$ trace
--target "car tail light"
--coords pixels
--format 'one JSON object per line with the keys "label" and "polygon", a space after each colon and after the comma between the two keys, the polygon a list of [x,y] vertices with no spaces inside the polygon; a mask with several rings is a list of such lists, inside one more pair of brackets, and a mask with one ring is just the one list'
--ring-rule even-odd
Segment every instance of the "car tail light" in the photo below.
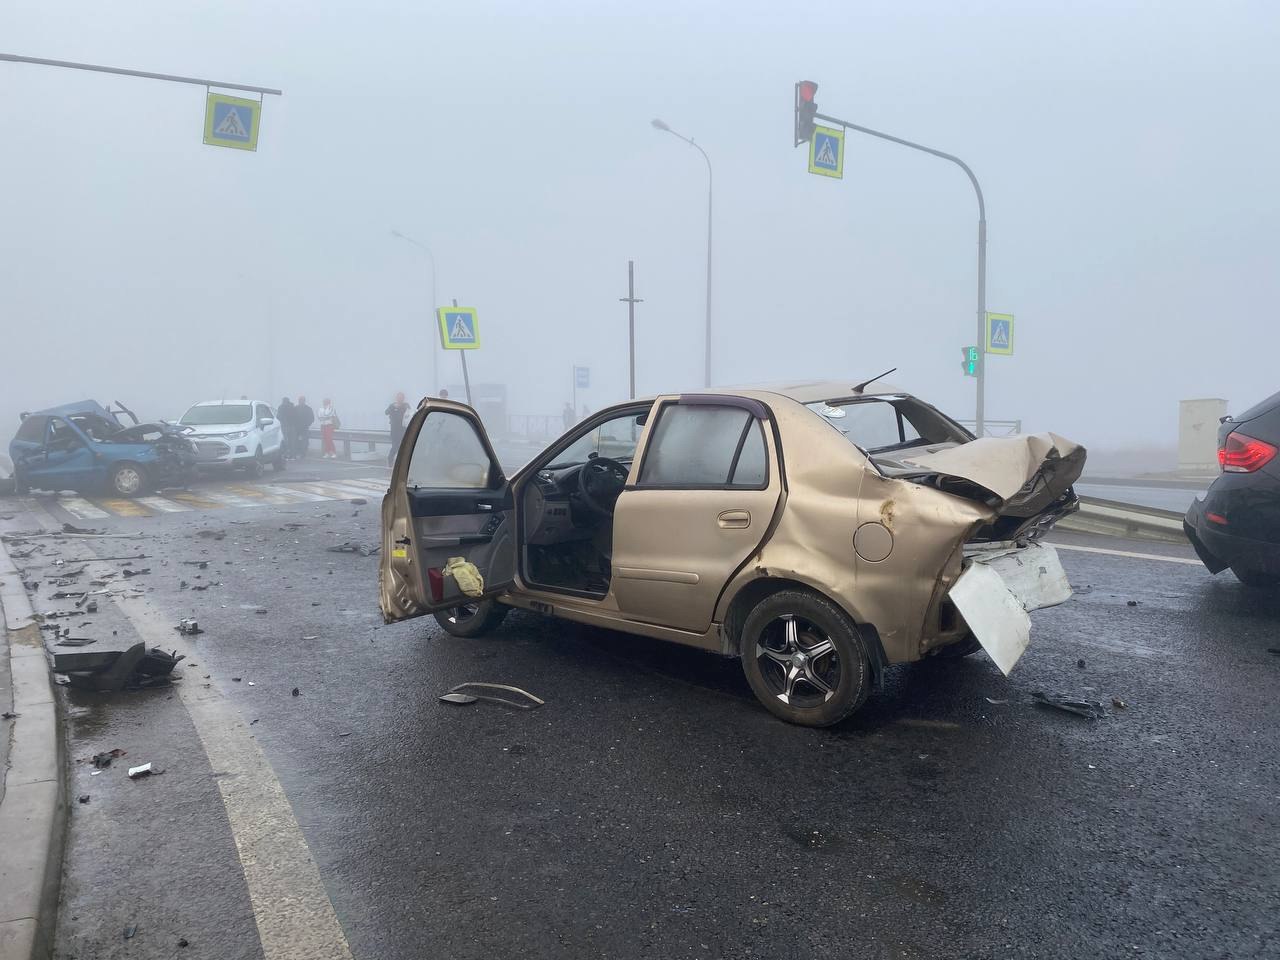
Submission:
{"label": "car tail light", "polygon": [[1223,445],[1218,451],[1218,458],[1221,469],[1225,472],[1240,473],[1254,472],[1274,459],[1278,451],[1273,445],[1237,432],[1233,432],[1228,435]]}

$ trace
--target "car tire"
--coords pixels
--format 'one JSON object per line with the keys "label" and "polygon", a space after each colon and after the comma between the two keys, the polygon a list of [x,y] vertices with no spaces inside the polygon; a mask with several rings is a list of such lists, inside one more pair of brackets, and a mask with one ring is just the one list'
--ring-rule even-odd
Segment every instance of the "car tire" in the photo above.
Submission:
{"label": "car tire", "polygon": [[15,478],[10,477],[8,478],[0,478],[0,495],[12,495],[17,493],[17,482]]}
{"label": "car tire", "polygon": [[282,472],[286,469],[286,463],[285,448],[281,444],[272,460],[273,471],[277,473]]}
{"label": "car tire", "polygon": [[30,487],[28,481],[21,471],[15,470],[13,480],[13,487],[15,495],[24,496],[30,492]]}
{"label": "car tire", "polygon": [[[818,594],[803,590],[782,590],[761,601],[746,618],[740,638],[741,662],[747,681],[762,704],[780,719],[803,726],[824,727],[840,722],[863,705],[869,695],[873,681],[868,650],[854,621],[834,602]],[[814,655],[819,647],[825,651]]]}
{"label": "car tire", "polygon": [[249,478],[255,479],[261,476],[264,471],[261,446],[256,451],[253,458],[245,461],[243,468],[246,475]]}
{"label": "car tire", "polygon": [[491,632],[501,625],[511,608],[493,600],[482,600],[461,605],[453,609],[436,612],[434,616],[437,622],[445,632],[455,637],[468,638],[478,637]]}
{"label": "car tire", "polygon": [[133,463],[126,462],[119,464],[112,469],[108,479],[108,490],[117,497],[130,498],[142,495],[145,491],[146,485],[146,476],[142,467]]}
{"label": "car tire", "polygon": [[1253,589],[1268,591],[1280,591],[1280,575],[1233,565],[1231,569],[1233,573],[1242,584]]}

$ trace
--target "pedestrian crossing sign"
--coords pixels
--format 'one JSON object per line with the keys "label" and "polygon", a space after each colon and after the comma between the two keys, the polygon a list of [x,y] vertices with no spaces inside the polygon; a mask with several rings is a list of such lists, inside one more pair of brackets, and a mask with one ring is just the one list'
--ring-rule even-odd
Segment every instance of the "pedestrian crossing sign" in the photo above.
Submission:
{"label": "pedestrian crossing sign", "polygon": [[843,174],[844,144],[845,132],[840,130],[816,125],[810,141],[809,162],[809,173],[842,179]]}
{"label": "pedestrian crossing sign", "polygon": [[468,307],[442,307],[437,310],[442,348],[450,350],[461,350],[476,349],[480,347],[479,329],[476,309]]}
{"label": "pedestrian crossing sign", "polygon": [[207,97],[204,136],[205,144],[255,151],[257,142],[261,109],[260,101],[209,93]]}
{"label": "pedestrian crossing sign", "polygon": [[985,352],[990,354],[1013,355],[1013,337],[1014,315],[987,312],[986,317],[986,337]]}

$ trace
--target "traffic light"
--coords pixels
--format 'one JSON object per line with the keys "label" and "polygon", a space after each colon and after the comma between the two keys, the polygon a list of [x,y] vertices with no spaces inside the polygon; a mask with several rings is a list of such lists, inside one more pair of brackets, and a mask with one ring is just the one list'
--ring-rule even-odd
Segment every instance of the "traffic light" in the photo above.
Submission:
{"label": "traffic light", "polygon": [[962,370],[965,376],[972,377],[978,377],[978,372],[979,356],[978,347],[974,346],[962,347]]}
{"label": "traffic light", "polygon": [[795,146],[809,142],[813,136],[817,109],[815,98],[818,85],[815,81],[798,81],[795,85]]}

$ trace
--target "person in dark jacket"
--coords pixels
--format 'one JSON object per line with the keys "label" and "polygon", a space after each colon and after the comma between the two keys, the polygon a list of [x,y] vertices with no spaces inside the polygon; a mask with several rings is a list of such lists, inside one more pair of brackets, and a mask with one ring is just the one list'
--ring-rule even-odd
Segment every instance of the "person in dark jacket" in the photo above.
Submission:
{"label": "person in dark jacket", "polygon": [[393,401],[386,409],[384,414],[388,417],[391,440],[391,448],[388,454],[388,466],[393,466],[405,431],[405,417],[409,409],[403,392],[397,392]]}
{"label": "person in dark jacket", "polygon": [[282,398],[276,410],[277,419],[281,428],[283,439],[283,451],[286,459],[291,457],[295,444],[295,436],[294,423],[295,409],[291,400],[287,396]]}
{"label": "person in dark jacket", "polygon": [[306,402],[305,396],[299,396],[294,410],[297,444],[295,455],[296,459],[306,459],[309,443],[309,431],[312,424],[315,420],[315,414],[313,410]]}

